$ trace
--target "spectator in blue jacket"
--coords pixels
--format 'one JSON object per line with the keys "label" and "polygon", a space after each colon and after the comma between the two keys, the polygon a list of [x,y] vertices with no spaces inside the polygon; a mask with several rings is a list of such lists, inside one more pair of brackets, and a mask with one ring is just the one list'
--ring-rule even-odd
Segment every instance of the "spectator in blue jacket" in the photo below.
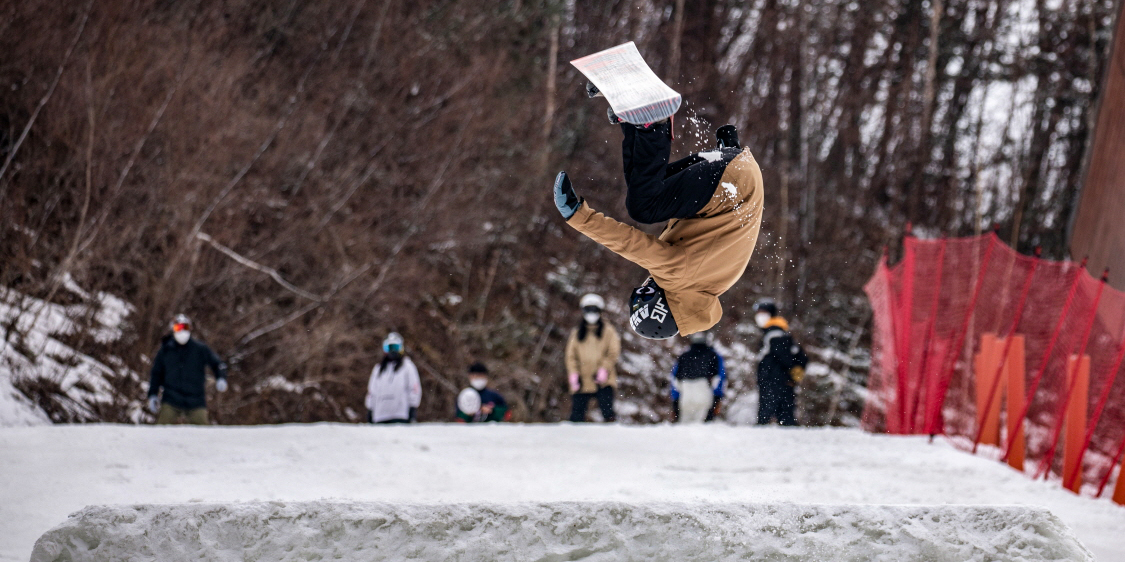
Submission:
{"label": "spectator in blue jacket", "polygon": [[718,415],[726,381],[726,373],[723,359],[709,343],[706,332],[698,332],[690,336],[691,347],[679,358],[671,373],[671,396],[673,403],[673,420],[682,423],[698,423],[712,420]]}

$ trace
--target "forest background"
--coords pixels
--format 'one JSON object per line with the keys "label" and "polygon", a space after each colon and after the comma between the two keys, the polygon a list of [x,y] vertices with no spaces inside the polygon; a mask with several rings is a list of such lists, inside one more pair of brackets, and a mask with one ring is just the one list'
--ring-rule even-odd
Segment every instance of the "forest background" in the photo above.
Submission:
{"label": "forest background", "polygon": [[[317,2],[245,0],[47,2],[3,0],[0,4],[0,283],[16,307],[84,300],[70,285],[120,296],[133,307],[120,337],[108,343],[92,334],[98,307],[73,308],[78,329],[56,336],[109,367],[110,397],[81,411],[70,407],[59,376],[16,372],[13,384],[57,421],[136,421],[150,359],[173,313],[184,311],[196,320],[197,333],[231,362],[232,390],[212,400],[212,414],[221,424],[360,420],[366,380],[387,330],[401,331],[424,379],[423,420],[449,420],[468,363],[485,360],[522,421],[558,421],[567,403],[561,355],[584,291],[606,295],[609,319],[624,332],[626,297],[644,272],[568,229],[553,207],[549,188],[557,170],[568,170],[581,194],[614,217],[625,217],[618,130],[605,123],[603,100],[585,100],[584,79],[566,61],[632,39],[659,76],[684,95],[674,156],[712,146],[714,128],[733,122],[763,168],[767,194],[762,234],[745,278],[726,294],[716,339],[729,347],[753,349],[752,302],[775,297],[818,359],[862,388],[870,313],[861,288],[885,250],[893,256],[909,224],[918,236],[971,235],[993,227],[1021,252],[1040,246],[1048,258],[1066,258],[1066,235],[1082,178],[1094,105],[1109,43],[1114,0],[656,0],[580,1],[346,0]],[[666,369],[682,343],[658,344],[627,336],[621,393],[644,404],[629,419],[650,422],[667,416]],[[11,315],[0,328],[5,348],[31,355],[18,322]],[[806,422],[840,423],[840,415],[812,415],[822,405],[806,403]]]}

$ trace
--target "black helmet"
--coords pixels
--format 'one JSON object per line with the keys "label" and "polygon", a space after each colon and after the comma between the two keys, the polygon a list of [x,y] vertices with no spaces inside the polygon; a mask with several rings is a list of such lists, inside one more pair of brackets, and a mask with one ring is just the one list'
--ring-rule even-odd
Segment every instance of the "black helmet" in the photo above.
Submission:
{"label": "black helmet", "polygon": [[650,276],[642,286],[633,290],[630,299],[630,315],[629,322],[633,330],[643,337],[650,339],[665,339],[670,338],[678,334],[678,327],[667,303],[665,293]]}
{"label": "black helmet", "polygon": [[778,308],[775,302],[769,299],[764,299],[756,302],[753,308],[755,312],[767,312],[772,317],[778,316],[779,312]]}

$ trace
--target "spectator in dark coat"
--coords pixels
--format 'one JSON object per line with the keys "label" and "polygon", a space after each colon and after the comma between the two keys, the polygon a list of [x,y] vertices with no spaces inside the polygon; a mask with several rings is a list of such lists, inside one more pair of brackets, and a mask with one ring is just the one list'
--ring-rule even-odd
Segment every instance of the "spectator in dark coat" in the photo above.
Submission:
{"label": "spectator in dark coat", "polygon": [[777,307],[772,301],[763,301],[755,304],[755,322],[763,331],[761,346],[758,356],[757,379],[760,394],[759,398],[758,425],[770,424],[774,418],[782,426],[797,426],[795,415],[795,388],[803,372],[804,355],[791,336],[787,321],[779,315]]}
{"label": "spectator in dark coat", "polygon": [[151,371],[148,395],[148,406],[151,412],[157,415],[156,424],[173,424],[185,417],[190,424],[208,425],[205,390],[205,368],[210,367],[216,378],[216,388],[220,393],[227,390],[227,366],[207,345],[191,336],[191,321],[184,314],[178,314],[171,324],[172,333],[162,339],[161,346],[154,359]]}
{"label": "spectator in dark coat", "polygon": [[511,412],[504,398],[496,391],[487,387],[489,378],[488,368],[482,363],[476,362],[469,366],[468,376],[470,385],[480,396],[480,405],[478,411],[472,414],[463,412],[459,406],[456,413],[456,421],[465,423],[478,422],[498,422],[511,420]]}

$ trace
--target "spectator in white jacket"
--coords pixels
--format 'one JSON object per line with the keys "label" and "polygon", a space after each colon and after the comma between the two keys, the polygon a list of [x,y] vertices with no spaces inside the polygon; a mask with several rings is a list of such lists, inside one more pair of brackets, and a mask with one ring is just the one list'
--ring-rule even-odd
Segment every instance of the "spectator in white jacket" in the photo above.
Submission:
{"label": "spectator in white jacket", "polygon": [[368,422],[373,423],[409,423],[416,422],[416,412],[421,400],[421,389],[419,375],[416,367],[410,359],[404,355],[404,340],[397,332],[391,332],[383,342],[384,359],[371,371],[365,403],[368,410]]}

